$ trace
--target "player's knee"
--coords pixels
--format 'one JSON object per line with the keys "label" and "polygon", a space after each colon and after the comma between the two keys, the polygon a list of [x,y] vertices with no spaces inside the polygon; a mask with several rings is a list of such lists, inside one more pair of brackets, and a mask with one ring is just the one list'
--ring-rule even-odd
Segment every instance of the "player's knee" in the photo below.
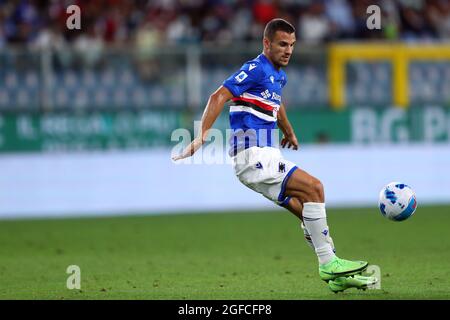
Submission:
{"label": "player's knee", "polygon": [[324,189],[322,184],[321,181],[316,178],[312,177],[312,178],[309,184],[309,189],[310,191],[308,197],[310,199],[305,199],[312,202],[324,202]]}

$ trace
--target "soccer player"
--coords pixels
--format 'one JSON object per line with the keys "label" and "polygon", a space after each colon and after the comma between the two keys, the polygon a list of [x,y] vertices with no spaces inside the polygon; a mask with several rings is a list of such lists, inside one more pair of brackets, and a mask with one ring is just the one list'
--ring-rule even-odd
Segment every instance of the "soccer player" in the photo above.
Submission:
{"label": "soccer player", "polygon": [[337,257],[327,224],[323,187],[320,181],[299,168],[293,163],[283,158],[279,149],[274,147],[275,141],[273,133],[277,125],[283,134],[280,145],[297,150],[299,145],[296,135],[287,117],[286,111],[281,99],[281,92],[287,81],[287,76],[282,68],[288,65],[296,40],[294,27],[288,22],[282,19],[274,19],[266,25],[263,37],[263,52],[254,59],[245,63],[237,72],[224,81],[222,85],[210,96],[202,117],[200,134],[178,155],[173,157],[174,161],[192,156],[205,142],[209,130],[221,112],[226,102],[231,100],[230,113],[230,125],[233,130],[233,134],[230,140],[230,154],[236,176],[243,184],[290,211],[300,219],[305,238],[314,250],[318,258],[320,278],[327,282],[332,291],[337,292],[352,287],[363,289],[377,281],[374,277],[366,277],[359,275],[367,268],[368,263],[364,261],[349,261]]}

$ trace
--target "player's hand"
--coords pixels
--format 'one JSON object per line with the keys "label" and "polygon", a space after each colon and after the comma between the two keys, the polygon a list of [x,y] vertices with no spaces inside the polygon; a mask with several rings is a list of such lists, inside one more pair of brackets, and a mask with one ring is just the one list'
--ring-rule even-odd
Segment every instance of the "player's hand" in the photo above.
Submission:
{"label": "player's hand", "polygon": [[283,149],[284,147],[285,149],[286,145],[289,150],[292,146],[293,148],[293,150],[298,150],[299,144],[295,134],[288,136],[284,136],[281,141],[281,145]]}
{"label": "player's hand", "polygon": [[183,151],[180,155],[173,156],[172,159],[173,161],[177,161],[191,156],[201,147],[203,143],[202,139],[199,138],[195,138]]}

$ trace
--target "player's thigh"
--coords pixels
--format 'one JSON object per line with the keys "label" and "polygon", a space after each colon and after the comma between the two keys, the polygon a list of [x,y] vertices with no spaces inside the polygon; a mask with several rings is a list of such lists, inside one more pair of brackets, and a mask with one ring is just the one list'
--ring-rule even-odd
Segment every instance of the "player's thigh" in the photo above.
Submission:
{"label": "player's thigh", "polygon": [[285,195],[297,198],[303,203],[306,202],[324,202],[324,197],[323,186],[319,180],[305,171],[301,169],[297,168],[293,173],[286,184],[286,188]]}

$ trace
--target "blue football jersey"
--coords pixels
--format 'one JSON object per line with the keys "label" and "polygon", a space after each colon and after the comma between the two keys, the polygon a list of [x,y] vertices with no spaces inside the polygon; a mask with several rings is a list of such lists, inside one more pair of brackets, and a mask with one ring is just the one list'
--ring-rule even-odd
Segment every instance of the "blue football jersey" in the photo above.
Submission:
{"label": "blue football jersey", "polygon": [[273,138],[273,133],[276,128],[277,114],[281,104],[281,96],[282,88],[287,84],[287,77],[285,73],[282,69],[277,70],[264,54],[260,54],[254,59],[245,63],[239,70],[223,82],[223,86],[227,88],[233,95],[232,103],[230,107],[230,126],[233,131],[230,141],[231,148],[229,152],[231,156],[235,155],[238,151],[254,146],[273,146],[275,142]]}

